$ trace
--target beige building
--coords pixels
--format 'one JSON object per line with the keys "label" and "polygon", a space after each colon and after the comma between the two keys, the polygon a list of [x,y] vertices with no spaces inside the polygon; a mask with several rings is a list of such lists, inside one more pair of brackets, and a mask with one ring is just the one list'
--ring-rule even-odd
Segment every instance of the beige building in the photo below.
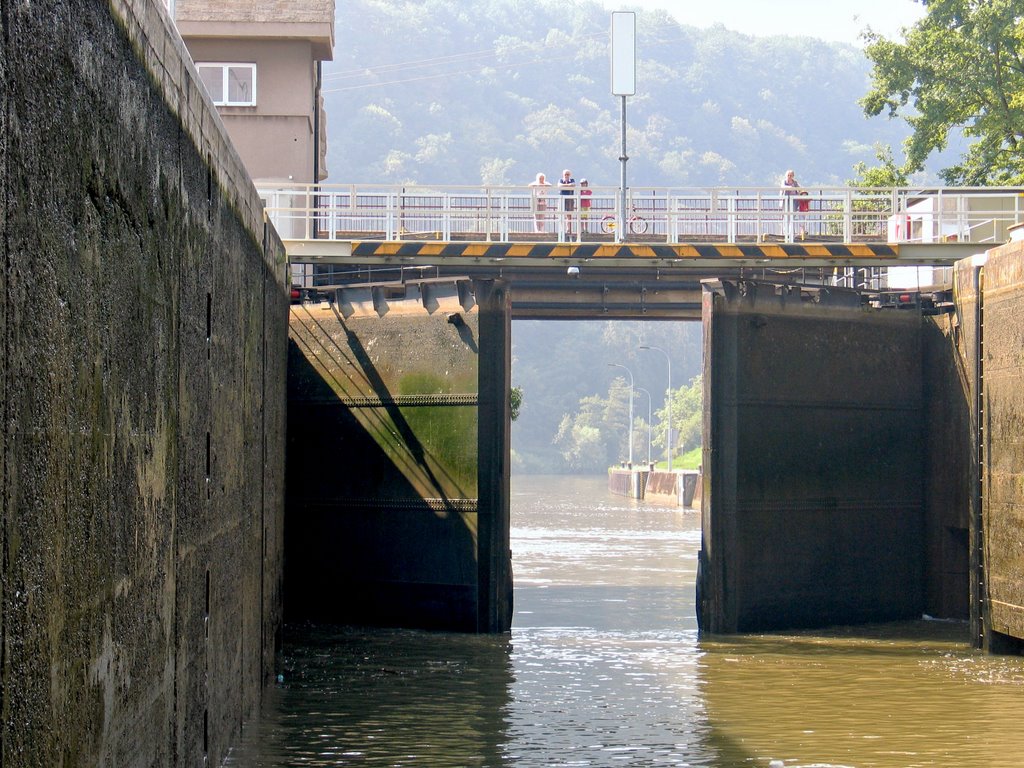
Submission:
{"label": "beige building", "polygon": [[326,119],[321,92],[321,62],[333,58],[334,28],[334,0],[171,0],[168,6],[183,39],[241,157],[256,184],[315,183],[326,177]]}

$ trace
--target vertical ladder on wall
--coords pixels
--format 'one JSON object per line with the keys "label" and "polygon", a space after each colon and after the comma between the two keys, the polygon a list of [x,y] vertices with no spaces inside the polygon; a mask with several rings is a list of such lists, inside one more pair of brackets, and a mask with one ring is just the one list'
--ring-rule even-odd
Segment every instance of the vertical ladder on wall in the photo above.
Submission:
{"label": "vertical ladder on wall", "polygon": [[974,409],[976,417],[975,481],[976,485],[973,502],[975,506],[974,515],[975,519],[973,548],[975,561],[974,597],[977,613],[977,621],[975,641],[978,648],[984,647],[988,611],[985,569],[986,565],[984,510],[986,471],[986,426],[984,372],[984,270],[982,266],[975,266],[975,337],[976,341],[975,370],[976,387]]}

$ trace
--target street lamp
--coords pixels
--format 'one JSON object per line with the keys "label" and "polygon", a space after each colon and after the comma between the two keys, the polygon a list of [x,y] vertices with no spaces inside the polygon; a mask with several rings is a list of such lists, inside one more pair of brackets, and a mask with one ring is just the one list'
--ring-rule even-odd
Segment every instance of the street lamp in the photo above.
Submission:
{"label": "street lamp", "polygon": [[668,367],[668,390],[666,402],[667,412],[667,425],[666,448],[668,471],[672,471],[672,452],[671,448],[672,428],[672,410],[671,405],[672,389],[671,360],[667,351],[660,347],[651,345],[639,345],[639,349],[649,350],[656,350],[665,355]]}
{"label": "street lamp", "polygon": [[616,367],[623,368],[629,375],[630,382],[629,403],[629,438],[628,458],[629,466],[632,467],[633,461],[633,376],[629,368],[623,365],[614,363],[607,363],[611,367]]}
{"label": "street lamp", "polygon": [[652,405],[650,392],[643,388],[636,388],[637,391],[642,392],[648,397],[648,417],[647,421],[648,427],[647,456],[647,464],[651,465],[651,446],[652,442],[651,437],[651,407]]}

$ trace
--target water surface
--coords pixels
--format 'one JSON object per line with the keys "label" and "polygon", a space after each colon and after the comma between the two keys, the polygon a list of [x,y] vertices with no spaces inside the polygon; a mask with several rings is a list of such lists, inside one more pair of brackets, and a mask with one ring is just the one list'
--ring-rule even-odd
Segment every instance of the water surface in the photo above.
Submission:
{"label": "water surface", "polygon": [[765,766],[774,758],[790,766],[1007,768],[1024,764],[1024,659],[986,656],[969,648],[965,624],[927,621],[795,633],[699,638],[694,615],[694,583],[700,524],[697,512],[634,503],[607,494],[604,478],[516,476],[512,486],[512,540],[516,606],[511,636],[491,637],[409,631],[288,627],[281,683],[268,690],[261,720],[248,727],[228,766]]}

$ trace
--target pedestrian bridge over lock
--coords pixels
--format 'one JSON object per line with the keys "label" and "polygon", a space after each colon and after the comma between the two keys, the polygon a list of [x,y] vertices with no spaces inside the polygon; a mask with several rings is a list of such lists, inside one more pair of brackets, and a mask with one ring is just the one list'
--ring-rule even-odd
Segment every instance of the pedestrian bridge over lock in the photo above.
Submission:
{"label": "pedestrian bridge over lock", "polygon": [[[574,212],[537,210],[522,190],[435,191],[355,188],[263,191],[269,215],[283,233],[302,299],[291,312],[289,542],[295,553],[286,602],[312,619],[501,631],[511,622],[511,572],[508,546],[509,402],[513,317],[699,319],[704,323],[706,401],[701,619],[705,628],[725,632],[897,619],[922,614],[964,617],[966,529],[957,512],[934,502],[961,491],[932,492],[962,475],[961,450],[938,456],[926,450],[950,410],[965,402],[954,374],[937,383],[923,361],[945,360],[955,328],[914,313],[865,311],[865,297],[883,290],[894,268],[927,267],[929,281],[948,286],[956,260],[997,247],[1020,219],[1018,190],[898,191],[864,197],[856,190],[818,190],[818,209],[788,211],[774,189],[741,196],[707,190],[699,216],[679,202],[701,196],[651,195],[647,232],[619,240]],[[324,582],[338,585],[336,602],[310,599]],[[950,539],[933,552],[922,544],[922,530],[934,541]],[[776,536],[779,518],[788,520],[784,540]],[[614,212],[613,190],[605,190],[606,205]]]}
{"label": "pedestrian bridge over lock", "polygon": [[260,190],[269,216],[284,239],[297,285],[357,307],[408,296],[408,291],[422,291],[425,304],[452,287],[451,277],[468,281],[500,277],[513,283],[513,311],[516,317],[698,317],[700,279],[746,277],[877,290],[887,287],[890,268],[925,268],[913,275],[916,283],[928,288],[946,282],[949,273],[931,271],[1008,240],[1011,229],[1024,219],[1024,190],[1015,188],[861,189],[846,187],[808,187],[806,196],[786,197],[776,188],[633,188],[628,193],[626,226],[620,226],[618,189],[594,186],[589,200],[549,190],[542,202],[524,188],[355,185],[295,185]]}

